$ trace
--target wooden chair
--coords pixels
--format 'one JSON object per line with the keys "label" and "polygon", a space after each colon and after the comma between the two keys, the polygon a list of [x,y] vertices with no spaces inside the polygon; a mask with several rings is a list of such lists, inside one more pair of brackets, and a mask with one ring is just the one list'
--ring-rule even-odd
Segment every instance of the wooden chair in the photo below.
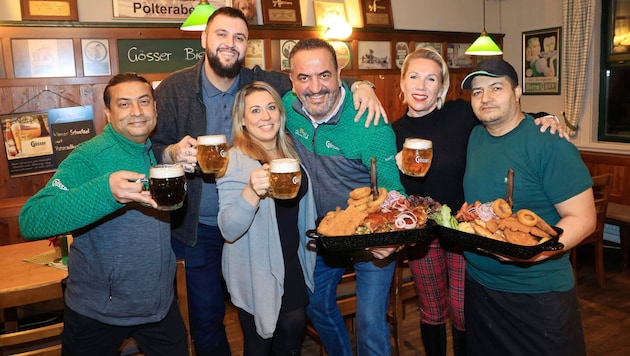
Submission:
{"label": "wooden chair", "polygon": [[[416,297],[415,287],[408,264],[407,258],[403,249],[397,256],[396,265],[390,295],[390,305],[387,317],[392,329],[392,336],[394,339],[394,355],[400,355],[399,348],[402,336],[400,333],[402,320],[404,320],[404,310],[403,301]],[[356,314],[356,281],[355,274],[352,270],[348,270],[343,276],[337,287],[337,304],[349,330],[354,330],[354,317]],[[307,326],[307,335],[320,345],[320,356],[325,355],[321,341],[313,325],[309,322]]]}
{"label": "wooden chair", "polygon": [[36,356],[61,356],[61,341],[60,337],[63,330],[63,322],[53,324],[39,327],[27,330],[14,332],[0,335],[0,355],[8,354],[18,356],[25,356],[29,355]]}
{"label": "wooden chair", "polygon": [[[348,269],[344,275],[343,275],[341,280],[337,287],[336,297],[338,306],[341,314],[344,319],[349,330],[354,330],[354,317],[356,314],[356,277],[352,269]],[[325,354],[322,342],[315,328],[309,320],[307,327],[306,334],[319,345],[320,352],[320,356],[324,356]]]}
{"label": "wooden chair", "polygon": [[597,223],[595,231],[583,240],[579,245],[572,249],[571,254],[571,260],[576,277],[577,275],[577,247],[589,244],[594,245],[594,256],[598,285],[603,288],[605,285],[605,280],[603,260],[604,238],[603,240],[604,226],[609,198],[612,185],[612,174],[604,174],[593,177],[594,184],[592,188],[595,200],[595,204],[597,217]]}
{"label": "wooden chair", "polygon": [[400,355],[400,345],[402,341],[402,323],[405,318],[405,313],[404,302],[410,299],[416,299],[417,295],[415,285],[409,265],[409,262],[405,248],[398,253],[396,262],[396,266],[391,288],[390,299],[390,308],[388,314],[388,319],[392,327],[392,335],[394,338],[395,355]]}

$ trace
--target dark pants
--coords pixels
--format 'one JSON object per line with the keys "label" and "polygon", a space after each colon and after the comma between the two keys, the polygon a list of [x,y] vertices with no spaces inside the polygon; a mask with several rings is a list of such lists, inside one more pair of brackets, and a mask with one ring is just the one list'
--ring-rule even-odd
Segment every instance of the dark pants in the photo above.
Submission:
{"label": "dark pants", "polygon": [[62,355],[67,356],[112,356],[116,355],[124,340],[129,337],[134,337],[142,353],[148,356],[160,355],[167,356],[181,356],[188,355],[187,333],[176,302],[174,301],[165,318],[158,322],[131,326],[118,326],[106,324],[77,313],[66,306],[64,313],[64,329],[61,337],[62,341]]}
{"label": "dark pants", "polygon": [[465,318],[468,355],[490,356],[495,355],[524,355],[575,356],[586,355],[585,344],[575,289],[564,292],[553,292],[530,294],[501,292],[484,287],[467,276],[465,288]]}
{"label": "dark pants", "polygon": [[244,338],[244,356],[281,356],[300,355],[306,326],[306,313],[305,308],[301,308],[286,312],[280,312],[274,334],[270,339],[263,339],[256,331],[254,316],[239,308],[237,310],[240,323]]}
{"label": "dark pants", "polygon": [[191,335],[197,356],[227,356],[231,354],[223,321],[225,314],[225,299],[221,269],[221,258],[224,241],[217,227],[198,224],[198,237],[196,247],[190,247],[174,239],[172,241],[173,250],[178,259],[184,258],[186,266],[186,277],[190,318]]}

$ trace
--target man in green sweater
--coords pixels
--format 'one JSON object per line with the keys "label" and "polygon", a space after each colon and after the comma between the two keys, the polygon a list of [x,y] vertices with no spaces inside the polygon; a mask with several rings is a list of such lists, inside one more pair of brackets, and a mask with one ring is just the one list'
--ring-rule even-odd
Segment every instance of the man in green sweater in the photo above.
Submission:
{"label": "man in green sweater", "polygon": [[[306,39],[296,43],[289,56],[293,89],[282,98],[287,112],[286,126],[292,137],[300,159],[312,178],[312,184],[318,216],[322,217],[337,207],[346,208],[350,190],[370,185],[370,159],[376,157],[379,187],[404,193],[395,161],[396,149],[394,132],[389,125],[384,124],[365,128],[363,120],[353,121],[357,111],[354,107],[349,87],[342,83],[334,49],[329,43],[320,39]],[[317,331],[328,354],[338,356],[352,356],[352,350],[348,333],[336,303],[336,288],[346,268],[345,264],[351,256],[357,279],[357,351],[359,355],[391,356],[389,326],[386,315],[389,304],[389,292],[395,266],[394,258],[389,257],[395,248],[379,247],[361,255],[332,254],[324,250],[318,250],[314,277],[315,285],[314,292],[309,294],[310,303],[307,312]]]}
{"label": "man in green sweater", "polygon": [[70,232],[74,236],[68,263],[69,276],[65,293],[64,330],[62,336],[63,355],[115,355],[124,340],[132,335],[146,355],[188,355],[186,330],[174,297],[174,282],[176,260],[170,245],[170,229],[169,214],[155,209],[157,203],[143,192],[143,184],[137,180],[148,176],[150,167],[156,162],[148,136],[156,127],[157,117],[152,85],[145,79],[130,72],[114,76],[104,90],[105,113],[108,123],[101,134],[77,147],[59,166],[58,170],[46,186],[28,201],[21,212],[19,222],[24,238],[42,238]]}

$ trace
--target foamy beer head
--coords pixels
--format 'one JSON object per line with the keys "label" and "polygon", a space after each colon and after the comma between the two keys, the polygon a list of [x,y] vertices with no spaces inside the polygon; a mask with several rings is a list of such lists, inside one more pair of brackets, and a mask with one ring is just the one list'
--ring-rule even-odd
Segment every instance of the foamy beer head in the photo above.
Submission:
{"label": "foamy beer head", "polygon": [[186,193],[186,180],[183,166],[178,164],[161,164],[150,168],[149,188],[152,198],[157,202],[159,210],[169,211],[180,208],[183,204]]}
{"label": "foamy beer head", "polygon": [[402,157],[402,167],[403,171],[406,175],[418,177],[424,177],[429,169],[431,165],[433,154],[432,141],[424,139],[414,138],[407,138],[403,144]]}
{"label": "foamy beer head", "polygon": [[276,199],[291,199],[296,197],[299,191],[301,180],[301,171],[299,161],[296,159],[285,158],[287,159],[275,159],[270,162],[270,195]]}
{"label": "foamy beer head", "polygon": [[197,137],[197,163],[204,174],[216,174],[225,170],[227,166],[229,157],[228,154],[228,148],[225,135],[206,135]]}

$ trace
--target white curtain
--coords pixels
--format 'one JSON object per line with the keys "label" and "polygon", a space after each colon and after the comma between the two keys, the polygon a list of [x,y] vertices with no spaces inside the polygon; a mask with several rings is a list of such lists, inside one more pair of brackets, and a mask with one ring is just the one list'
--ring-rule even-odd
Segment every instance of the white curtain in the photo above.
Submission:
{"label": "white curtain", "polygon": [[579,128],[579,124],[583,111],[588,63],[588,57],[592,43],[592,30],[594,22],[595,0],[563,0],[563,46],[564,57],[562,61],[564,83],[562,85],[564,89],[564,122],[570,135],[574,135]]}

